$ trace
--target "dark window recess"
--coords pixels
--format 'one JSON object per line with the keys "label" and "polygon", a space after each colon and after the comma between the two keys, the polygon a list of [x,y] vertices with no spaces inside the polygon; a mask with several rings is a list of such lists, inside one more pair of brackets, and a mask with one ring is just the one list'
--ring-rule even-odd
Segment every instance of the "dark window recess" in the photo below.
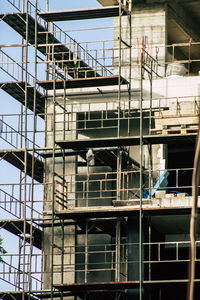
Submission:
{"label": "dark window recess", "polygon": [[117,127],[118,122],[117,124],[118,115],[117,111],[107,112],[109,111],[102,111],[98,112],[88,112],[78,113],[77,116],[77,127],[79,131],[82,130],[94,129],[94,128],[98,129],[102,129],[109,128]]}
{"label": "dark window recess", "polygon": [[194,160],[194,152],[195,146],[193,145],[187,146],[189,145],[184,145],[180,147],[180,145],[169,145],[168,148],[168,167],[169,171],[168,182],[168,187],[178,192],[187,193],[191,196],[192,190],[191,188],[192,184],[192,171]]}

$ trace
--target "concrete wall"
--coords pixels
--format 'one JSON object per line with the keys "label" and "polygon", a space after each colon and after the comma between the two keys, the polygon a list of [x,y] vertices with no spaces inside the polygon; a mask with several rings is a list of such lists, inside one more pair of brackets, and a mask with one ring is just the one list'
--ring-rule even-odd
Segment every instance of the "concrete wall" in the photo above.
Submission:
{"label": "concrete wall", "polygon": [[[145,43],[145,50],[152,56],[157,59],[161,65],[158,69],[158,73],[162,75],[164,74],[165,68],[164,64],[166,55],[165,51],[165,47],[167,38],[166,15],[166,9],[164,5],[157,5],[152,8],[142,7],[134,7],[132,14],[132,59],[132,78],[138,78],[140,75],[139,67],[140,55],[140,50]],[[122,74],[127,80],[129,77],[129,68],[128,68],[130,55],[129,49],[125,47],[123,43],[121,43],[122,51]],[[122,28],[121,32],[122,40],[129,44],[130,44],[130,37],[129,24],[128,17],[123,16],[121,20],[122,20]],[[119,50],[119,42],[117,42],[119,35],[119,18],[115,18],[114,27],[115,25],[115,33],[114,37],[115,41],[115,47]],[[116,73],[118,73],[118,68],[117,68],[119,61],[119,54],[117,50],[116,51],[114,62]],[[142,41],[145,36],[146,42]]]}

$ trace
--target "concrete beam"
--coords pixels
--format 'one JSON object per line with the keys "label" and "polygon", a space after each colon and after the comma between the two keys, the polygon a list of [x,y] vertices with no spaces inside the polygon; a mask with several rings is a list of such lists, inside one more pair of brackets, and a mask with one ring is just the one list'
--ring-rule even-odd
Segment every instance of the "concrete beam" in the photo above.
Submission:
{"label": "concrete beam", "polygon": [[200,24],[197,23],[180,4],[174,3],[176,4],[170,4],[168,7],[168,19],[173,19],[176,23],[177,25],[181,27],[184,32],[190,37],[191,37],[193,41],[199,41],[200,39],[200,32],[199,30]]}
{"label": "concrete beam", "polygon": [[[174,3],[174,0],[134,0],[133,2],[133,6],[139,3],[150,4],[154,3],[159,4],[170,3]],[[119,4],[118,0],[96,0],[103,6],[108,6],[117,5]],[[199,2],[199,0],[176,0],[176,3],[195,3]]]}
{"label": "concrete beam", "polygon": [[107,6],[118,5],[119,4],[117,0],[96,0],[103,6]]}
{"label": "concrete beam", "polygon": [[193,6],[197,7],[195,9],[195,10],[197,14],[199,10],[200,12],[200,1],[198,0],[134,0],[132,7],[133,7],[133,11],[137,8],[142,9],[146,8],[145,9],[149,8],[150,9],[154,7],[163,7],[166,5],[175,4],[173,3],[184,5],[188,7]]}
{"label": "concrete beam", "polygon": [[198,0],[136,0],[135,2],[136,4],[141,2],[149,4],[154,3],[158,4],[165,3],[175,3],[173,2],[180,3],[196,3],[200,1]]}
{"label": "concrete beam", "polygon": [[[119,5],[121,1],[122,7],[127,7],[128,9],[130,2],[129,0],[96,0],[103,6],[108,6]],[[138,1],[142,1],[144,0],[140,0]]]}

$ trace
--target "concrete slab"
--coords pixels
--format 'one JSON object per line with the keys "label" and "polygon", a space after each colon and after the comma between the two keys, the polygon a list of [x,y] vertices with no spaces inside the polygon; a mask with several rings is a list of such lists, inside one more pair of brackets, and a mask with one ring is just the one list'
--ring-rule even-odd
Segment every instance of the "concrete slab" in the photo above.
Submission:
{"label": "concrete slab", "polygon": [[118,5],[119,4],[117,0],[96,0],[103,6],[107,6]]}

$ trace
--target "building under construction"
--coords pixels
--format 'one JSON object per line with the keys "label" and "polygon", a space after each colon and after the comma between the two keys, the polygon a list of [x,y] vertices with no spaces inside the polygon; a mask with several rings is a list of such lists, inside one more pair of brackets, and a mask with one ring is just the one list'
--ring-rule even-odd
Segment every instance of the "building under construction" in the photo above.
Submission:
{"label": "building under construction", "polygon": [[[90,300],[110,299],[173,300],[186,298],[188,278],[190,215],[192,203],[192,178],[195,147],[199,120],[200,86],[200,0],[97,0],[93,8],[71,9],[67,0],[65,10],[56,10],[51,10],[51,0],[3,0],[0,17],[1,32],[7,39],[0,44],[0,90],[1,94],[0,129],[0,178],[0,235],[7,253],[1,254],[0,271],[0,299],[28,300],[48,299]],[[195,294],[199,293],[200,273],[199,267],[200,255],[200,242],[197,235],[196,248],[196,265]],[[73,37],[78,32],[89,39],[79,42]],[[14,253],[6,249],[11,240]],[[112,37],[107,40],[106,30],[112,31]],[[70,32],[60,28],[71,28]],[[110,19],[112,26],[105,22]],[[41,3],[46,6],[40,10]]]}

